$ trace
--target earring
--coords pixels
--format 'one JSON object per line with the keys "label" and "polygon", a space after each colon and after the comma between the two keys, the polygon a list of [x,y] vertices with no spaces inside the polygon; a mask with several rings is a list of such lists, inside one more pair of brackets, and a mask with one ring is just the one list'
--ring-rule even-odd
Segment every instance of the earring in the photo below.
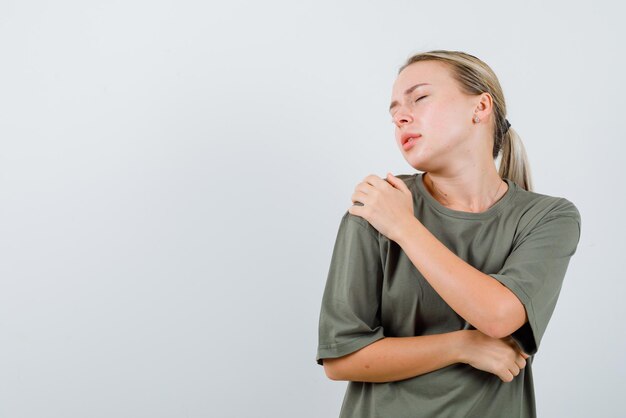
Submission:
{"label": "earring", "polygon": [[476,123],[478,123],[480,120],[478,116],[476,115],[474,115],[473,121]]}

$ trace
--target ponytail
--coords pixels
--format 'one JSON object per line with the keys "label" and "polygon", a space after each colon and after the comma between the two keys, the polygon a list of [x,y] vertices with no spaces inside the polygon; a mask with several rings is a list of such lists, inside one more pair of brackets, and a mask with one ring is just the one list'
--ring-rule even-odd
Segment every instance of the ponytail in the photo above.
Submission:
{"label": "ponytail", "polygon": [[513,129],[509,128],[503,137],[502,146],[502,155],[500,163],[499,172],[500,177],[507,178],[511,180],[524,189],[529,191],[533,190],[529,164],[525,148],[520,137]]}

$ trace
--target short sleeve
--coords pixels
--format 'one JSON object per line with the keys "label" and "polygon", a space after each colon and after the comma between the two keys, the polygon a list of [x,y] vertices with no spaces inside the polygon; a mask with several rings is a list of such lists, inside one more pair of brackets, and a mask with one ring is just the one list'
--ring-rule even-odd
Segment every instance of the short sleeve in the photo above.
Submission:
{"label": "short sleeve", "polygon": [[363,218],[346,212],[341,220],[335,242],[322,301],[319,319],[319,336],[316,360],[318,365],[323,365],[323,358],[337,358],[356,351],[384,337],[379,308],[382,288],[383,272],[378,234],[377,230]]}
{"label": "short sleeve", "polygon": [[498,273],[490,274],[513,292],[520,300],[524,306],[529,320],[511,335],[523,351],[529,355],[534,355],[538,350],[540,343],[556,305],[567,269],[571,258],[576,251],[580,237],[580,214],[574,205],[570,203],[566,210],[546,214],[520,242],[516,244]]}

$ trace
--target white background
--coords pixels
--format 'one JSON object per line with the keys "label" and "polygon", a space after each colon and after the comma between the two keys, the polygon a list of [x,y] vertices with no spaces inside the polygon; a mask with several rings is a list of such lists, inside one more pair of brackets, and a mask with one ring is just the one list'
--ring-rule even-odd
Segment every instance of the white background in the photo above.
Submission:
{"label": "white background", "polygon": [[414,173],[396,146],[387,109],[397,69],[410,54],[435,49],[463,50],[486,61],[500,78],[508,105],[508,119],[526,144],[536,192],[569,198],[582,215],[582,238],[567,274],[560,298],[533,366],[538,409],[541,417],[618,417],[622,412],[625,368],[624,185],[624,43],[623,6],[618,2],[481,2],[245,1],[122,1],[0,1],[0,418],[82,417],[337,417],[347,382],[329,381],[315,360],[319,309],[336,232],[355,185],[369,174]]}

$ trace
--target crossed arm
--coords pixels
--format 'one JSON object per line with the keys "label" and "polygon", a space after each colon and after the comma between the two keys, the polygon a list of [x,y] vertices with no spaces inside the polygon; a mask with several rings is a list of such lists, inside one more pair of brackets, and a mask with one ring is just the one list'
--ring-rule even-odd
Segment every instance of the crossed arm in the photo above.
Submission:
{"label": "crossed arm", "polygon": [[[433,288],[451,308],[478,330],[493,338],[502,338],[518,330],[528,319],[524,306],[514,293],[494,278],[478,270],[460,258],[439,241],[422,223],[416,219],[402,231],[405,231],[397,241],[412,262]],[[465,360],[463,348],[465,344],[467,332],[461,330],[443,334],[409,337],[387,337],[370,344],[362,349],[340,358],[324,359],[325,372],[330,379],[339,380],[349,376],[349,380],[378,382],[400,380],[429,372]]]}
{"label": "crossed arm", "polygon": [[338,358],[324,358],[323,363],[326,375],[333,380],[345,380],[375,382],[385,382],[401,380],[433,371],[458,362],[464,362],[463,347],[465,340],[465,329],[448,333],[409,337],[385,337],[357,351]]}
{"label": "crossed arm", "polygon": [[502,338],[513,333],[528,321],[524,306],[514,293],[497,280],[472,266],[452,252],[443,244],[415,217],[403,232],[397,242],[426,280],[454,311],[480,331],[493,338]]}

